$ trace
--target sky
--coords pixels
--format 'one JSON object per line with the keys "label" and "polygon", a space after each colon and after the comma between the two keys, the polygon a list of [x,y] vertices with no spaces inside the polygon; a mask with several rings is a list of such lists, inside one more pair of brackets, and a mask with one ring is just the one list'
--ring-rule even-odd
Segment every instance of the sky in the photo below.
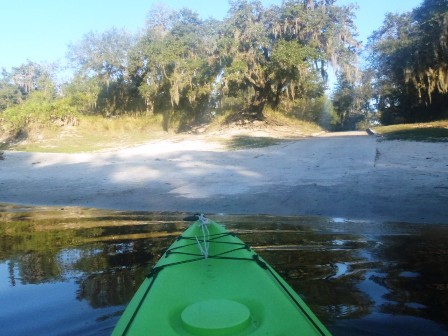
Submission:
{"label": "sky", "polygon": [[[213,17],[220,20],[225,16],[229,7],[228,0],[72,0],[0,0],[0,11],[1,15],[0,26],[0,69],[4,68],[9,71],[13,67],[19,66],[29,60],[40,63],[64,62],[69,44],[79,42],[85,34],[92,31],[101,33],[114,27],[126,29],[130,32],[137,32],[144,27],[147,14],[154,4],[162,3],[174,9],[178,9],[186,7],[196,12],[203,18]],[[419,6],[423,0],[338,0],[337,4],[343,5],[351,3],[357,3],[359,7],[357,11],[357,22],[359,33],[359,39],[365,43],[368,36],[382,24],[386,12],[396,12],[401,13]],[[281,4],[282,0],[262,0],[263,5]]]}

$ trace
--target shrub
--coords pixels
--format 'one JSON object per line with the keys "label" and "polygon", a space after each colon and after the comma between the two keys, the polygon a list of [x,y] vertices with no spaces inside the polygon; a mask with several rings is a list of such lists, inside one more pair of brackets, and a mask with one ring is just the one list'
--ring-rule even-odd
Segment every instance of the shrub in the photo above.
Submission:
{"label": "shrub", "polygon": [[50,125],[50,124],[59,126],[68,125],[76,125],[78,122],[78,114],[74,107],[72,107],[67,99],[50,100],[36,92],[31,97],[21,104],[10,107],[3,112],[3,121],[7,130],[17,132],[26,128],[31,125]]}

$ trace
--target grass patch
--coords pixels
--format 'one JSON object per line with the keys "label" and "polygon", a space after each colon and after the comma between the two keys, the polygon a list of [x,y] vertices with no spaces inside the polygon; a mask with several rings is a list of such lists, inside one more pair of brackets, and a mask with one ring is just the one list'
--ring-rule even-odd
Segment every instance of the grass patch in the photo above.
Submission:
{"label": "grass patch", "polygon": [[238,135],[233,137],[232,139],[226,141],[226,145],[229,150],[236,150],[256,148],[261,148],[276,145],[286,140],[277,138],[269,137],[258,137],[242,135]]}
{"label": "grass patch", "polygon": [[323,130],[320,126],[312,122],[304,121],[291,116],[288,116],[280,112],[269,109],[264,110],[264,116],[263,120],[256,120],[241,124],[235,123],[226,123],[230,114],[229,113],[216,117],[215,119],[207,130],[208,132],[212,133],[217,130],[223,130],[224,135],[227,129],[233,135],[229,138],[222,140],[228,150],[235,150],[256,148],[269,147],[289,140],[306,137],[310,136]]}
{"label": "grass patch", "polygon": [[246,124],[236,124],[227,122],[235,112],[233,111],[227,111],[215,116],[213,120],[207,125],[207,132],[212,132],[235,126],[249,129],[252,128],[263,127],[272,129],[277,127],[284,128],[291,136],[295,136],[299,135],[304,136],[309,136],[315,133],[321,132],[324,129],[315,123],[298,119],[292,116],[288,116],[281,112],[266,108],[263,113],[264,117],[263,121],[258,123],[259,124],[249,122]]}
{"label": "grass patch", "polygon": [[309,136],[315,133],[323,131],[323,128],[317,124],[313,122],[303,120],[295,118],[296,117],[286,115],[278,111],[272,110],[267,108],[264,113],[267,123],[271,125],[276,125],[291,128],[289,129],[294,129],[298,132],[305,136]]}
{"label": "grass patch", "polygon": [[78,126],[50,127],[37,127],[28,129],[27,134],[25,139],[17,139],[2,144],[2,149],[18,150],[32,152],[76,153],[98,151],[116,148],[128,147],[144,143],[154,139],[161,139],[169,135],[161,129],[161,120],[158,116],[148,117],[136,117],[128,116],[107,119],[102,117],[94,116],[89,116],[80,118],[80,122]]}
{"label": "grass patch", "polygon": [[428,123],[410,124],[403,124],[387,126],[377,127],[373,129],[388,140],[403,140],[414,141],[437,142],[448,142],[448,120],[440,121]]}
{"label": "grass patch", "polygon": [[[8,137],[0,138],[0,150],[17,150],[31,152],[73,153],[102,151],[139,145],[153,140],[166,139],[177,135],[174,131],[168,132],[163,130],[163,115],[147,116],[127,116],[114,118],[105,118],[101,116],[78,116],[79,123],[73,126],[58,126],[51,124],[30,123],[16,134],[12,134]],[[209,141],[215,141],[222,142],[230,150],[267,147],[289,140],[309,136],[322,130],[318,125],[287,116],[278,112],[267,110],[264,120],[238,124],[233,123],[229,124],[225,122],[228,113],[216,117],[211,124],[203,126],[206,131],[200,133]]]}

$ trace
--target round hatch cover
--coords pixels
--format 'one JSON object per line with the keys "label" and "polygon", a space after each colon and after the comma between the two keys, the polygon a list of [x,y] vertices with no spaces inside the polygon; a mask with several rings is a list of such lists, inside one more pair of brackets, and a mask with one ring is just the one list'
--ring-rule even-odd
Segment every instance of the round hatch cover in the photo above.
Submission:
{"label": "round hatch cover", "polygon": [[242,331],[250,324],[250,310],[243,304],[231,300],[223,299],[214,299],[195,303],[194,303],[186,307],[182,312],[181,317],[184,328],[191,333],[202,336],[229,335]]}

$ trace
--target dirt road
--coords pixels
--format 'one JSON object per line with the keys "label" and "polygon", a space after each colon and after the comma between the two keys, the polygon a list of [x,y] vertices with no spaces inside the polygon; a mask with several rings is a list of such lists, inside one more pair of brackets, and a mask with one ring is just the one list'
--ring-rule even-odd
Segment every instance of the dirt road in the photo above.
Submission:
{"label": "dirt road", "polygon": [[133,148],[102,153],[66,154],[5,152],[6,159],[0,162],[0,202],[39,205],[80,206],[130,210],[163,211],[197,211],[209,213],[293,215],[316,215],[370,221],[395,221],[425,223],[448,223],[448,150],[446,144],[397,141],[380,141],[375,137],[347,132],[341,136],[328,135],[287,142],[265,148],[231,151],[227,151],[220,145],[193,139],[180,142],[160,141]]}

